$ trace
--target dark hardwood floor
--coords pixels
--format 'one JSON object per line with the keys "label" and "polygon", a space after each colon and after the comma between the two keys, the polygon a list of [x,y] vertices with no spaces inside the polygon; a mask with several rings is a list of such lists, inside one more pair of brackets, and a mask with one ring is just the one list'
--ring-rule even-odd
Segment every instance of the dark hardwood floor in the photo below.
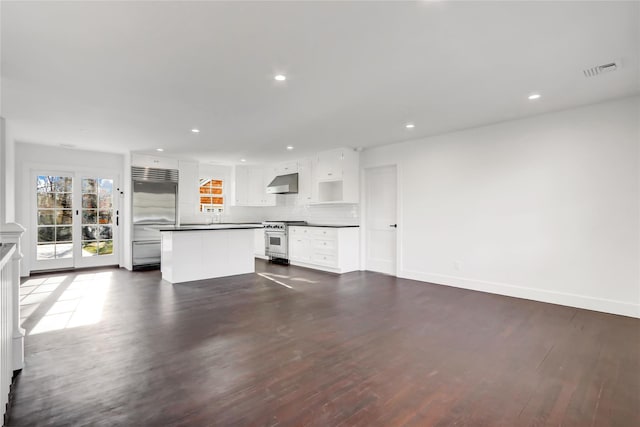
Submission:
{"label": "dark hardwood floor", "polygon": [[26,327],[26,366],[19,377],[9,426],[446,426],[640,426],[640,320],[395,278],[373,273],[351,273],[340,276],[257,261],[257,274],[176,285],[161,282],[159,272],[132,272],[108,269],[34,276],[23,283]]}

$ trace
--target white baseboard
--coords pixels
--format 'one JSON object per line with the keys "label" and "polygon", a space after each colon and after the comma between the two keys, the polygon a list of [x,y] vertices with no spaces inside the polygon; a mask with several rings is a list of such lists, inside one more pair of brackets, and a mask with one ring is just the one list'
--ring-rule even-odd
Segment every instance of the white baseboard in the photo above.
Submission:
{"label": "white baseboard", "polygon": [[640,318],[640,305],[621,301],[591,297],[568,293],[545,290],[500,283],[439,274],[402,270],[398,277],[431,283],[502,295],[543,302],[626,316]]}

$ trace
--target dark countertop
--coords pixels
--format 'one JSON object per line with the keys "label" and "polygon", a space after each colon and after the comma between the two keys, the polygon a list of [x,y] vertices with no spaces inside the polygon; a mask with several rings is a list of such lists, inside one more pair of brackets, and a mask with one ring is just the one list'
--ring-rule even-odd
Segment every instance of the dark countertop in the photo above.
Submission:
{"label": "dark countertop", "polygon": [[211,224],[205,223],[184,223],[180,225],[182,226],[200,226],[221,225],[262,225],[262,223],[261,222],[257,222],[253,221],[255,222],[230,222],[210,223]]}
{"label": "dark countertop", "polygon": [[315,227],[334,228],[356,228],[360,227],[359,225],[355,225],[337,224],[318,224],[308,223],[305,225],[301,225],[299,226],[306,227]]}
{"label": "dark countertop", "polygon": [[242,229],[260,229],[264,227],[262,225],[258,225],[254,223],[240,224],[235,224],[229,223],[227,224],[219,224],[197,225],[168,226],[163,226],[154,228],[154,230],[159,230],[160,232],[177,231],[212,231]]}

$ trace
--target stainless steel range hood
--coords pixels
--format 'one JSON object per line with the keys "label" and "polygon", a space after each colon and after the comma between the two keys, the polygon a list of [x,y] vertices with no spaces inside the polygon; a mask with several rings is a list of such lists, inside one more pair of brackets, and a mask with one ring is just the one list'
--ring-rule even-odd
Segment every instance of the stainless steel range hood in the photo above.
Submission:
{"label": "stainless steel range hood", "polygon": [[294,174],[281,175],[276,177],[267,187],[267,193],[272,194],[298,194],[298,173],[292,173]]}

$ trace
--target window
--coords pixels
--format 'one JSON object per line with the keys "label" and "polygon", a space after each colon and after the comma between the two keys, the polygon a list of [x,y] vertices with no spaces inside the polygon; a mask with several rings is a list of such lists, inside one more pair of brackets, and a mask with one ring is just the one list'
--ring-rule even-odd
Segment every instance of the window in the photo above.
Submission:
{"label": "window", "polygon": [[199,193],[200,205],[200,212],[211,212],[222,213],[224,205],[224,190],[223,181],[218,179],[208,178],[206,179],[200,179]]}
{"label": "window", "polygon": [[38,175],[37,180],[37,260],[65,258],[71,258],[73,254],[72,228],[73,224],[72,187],[72,176],[56,176]]}

